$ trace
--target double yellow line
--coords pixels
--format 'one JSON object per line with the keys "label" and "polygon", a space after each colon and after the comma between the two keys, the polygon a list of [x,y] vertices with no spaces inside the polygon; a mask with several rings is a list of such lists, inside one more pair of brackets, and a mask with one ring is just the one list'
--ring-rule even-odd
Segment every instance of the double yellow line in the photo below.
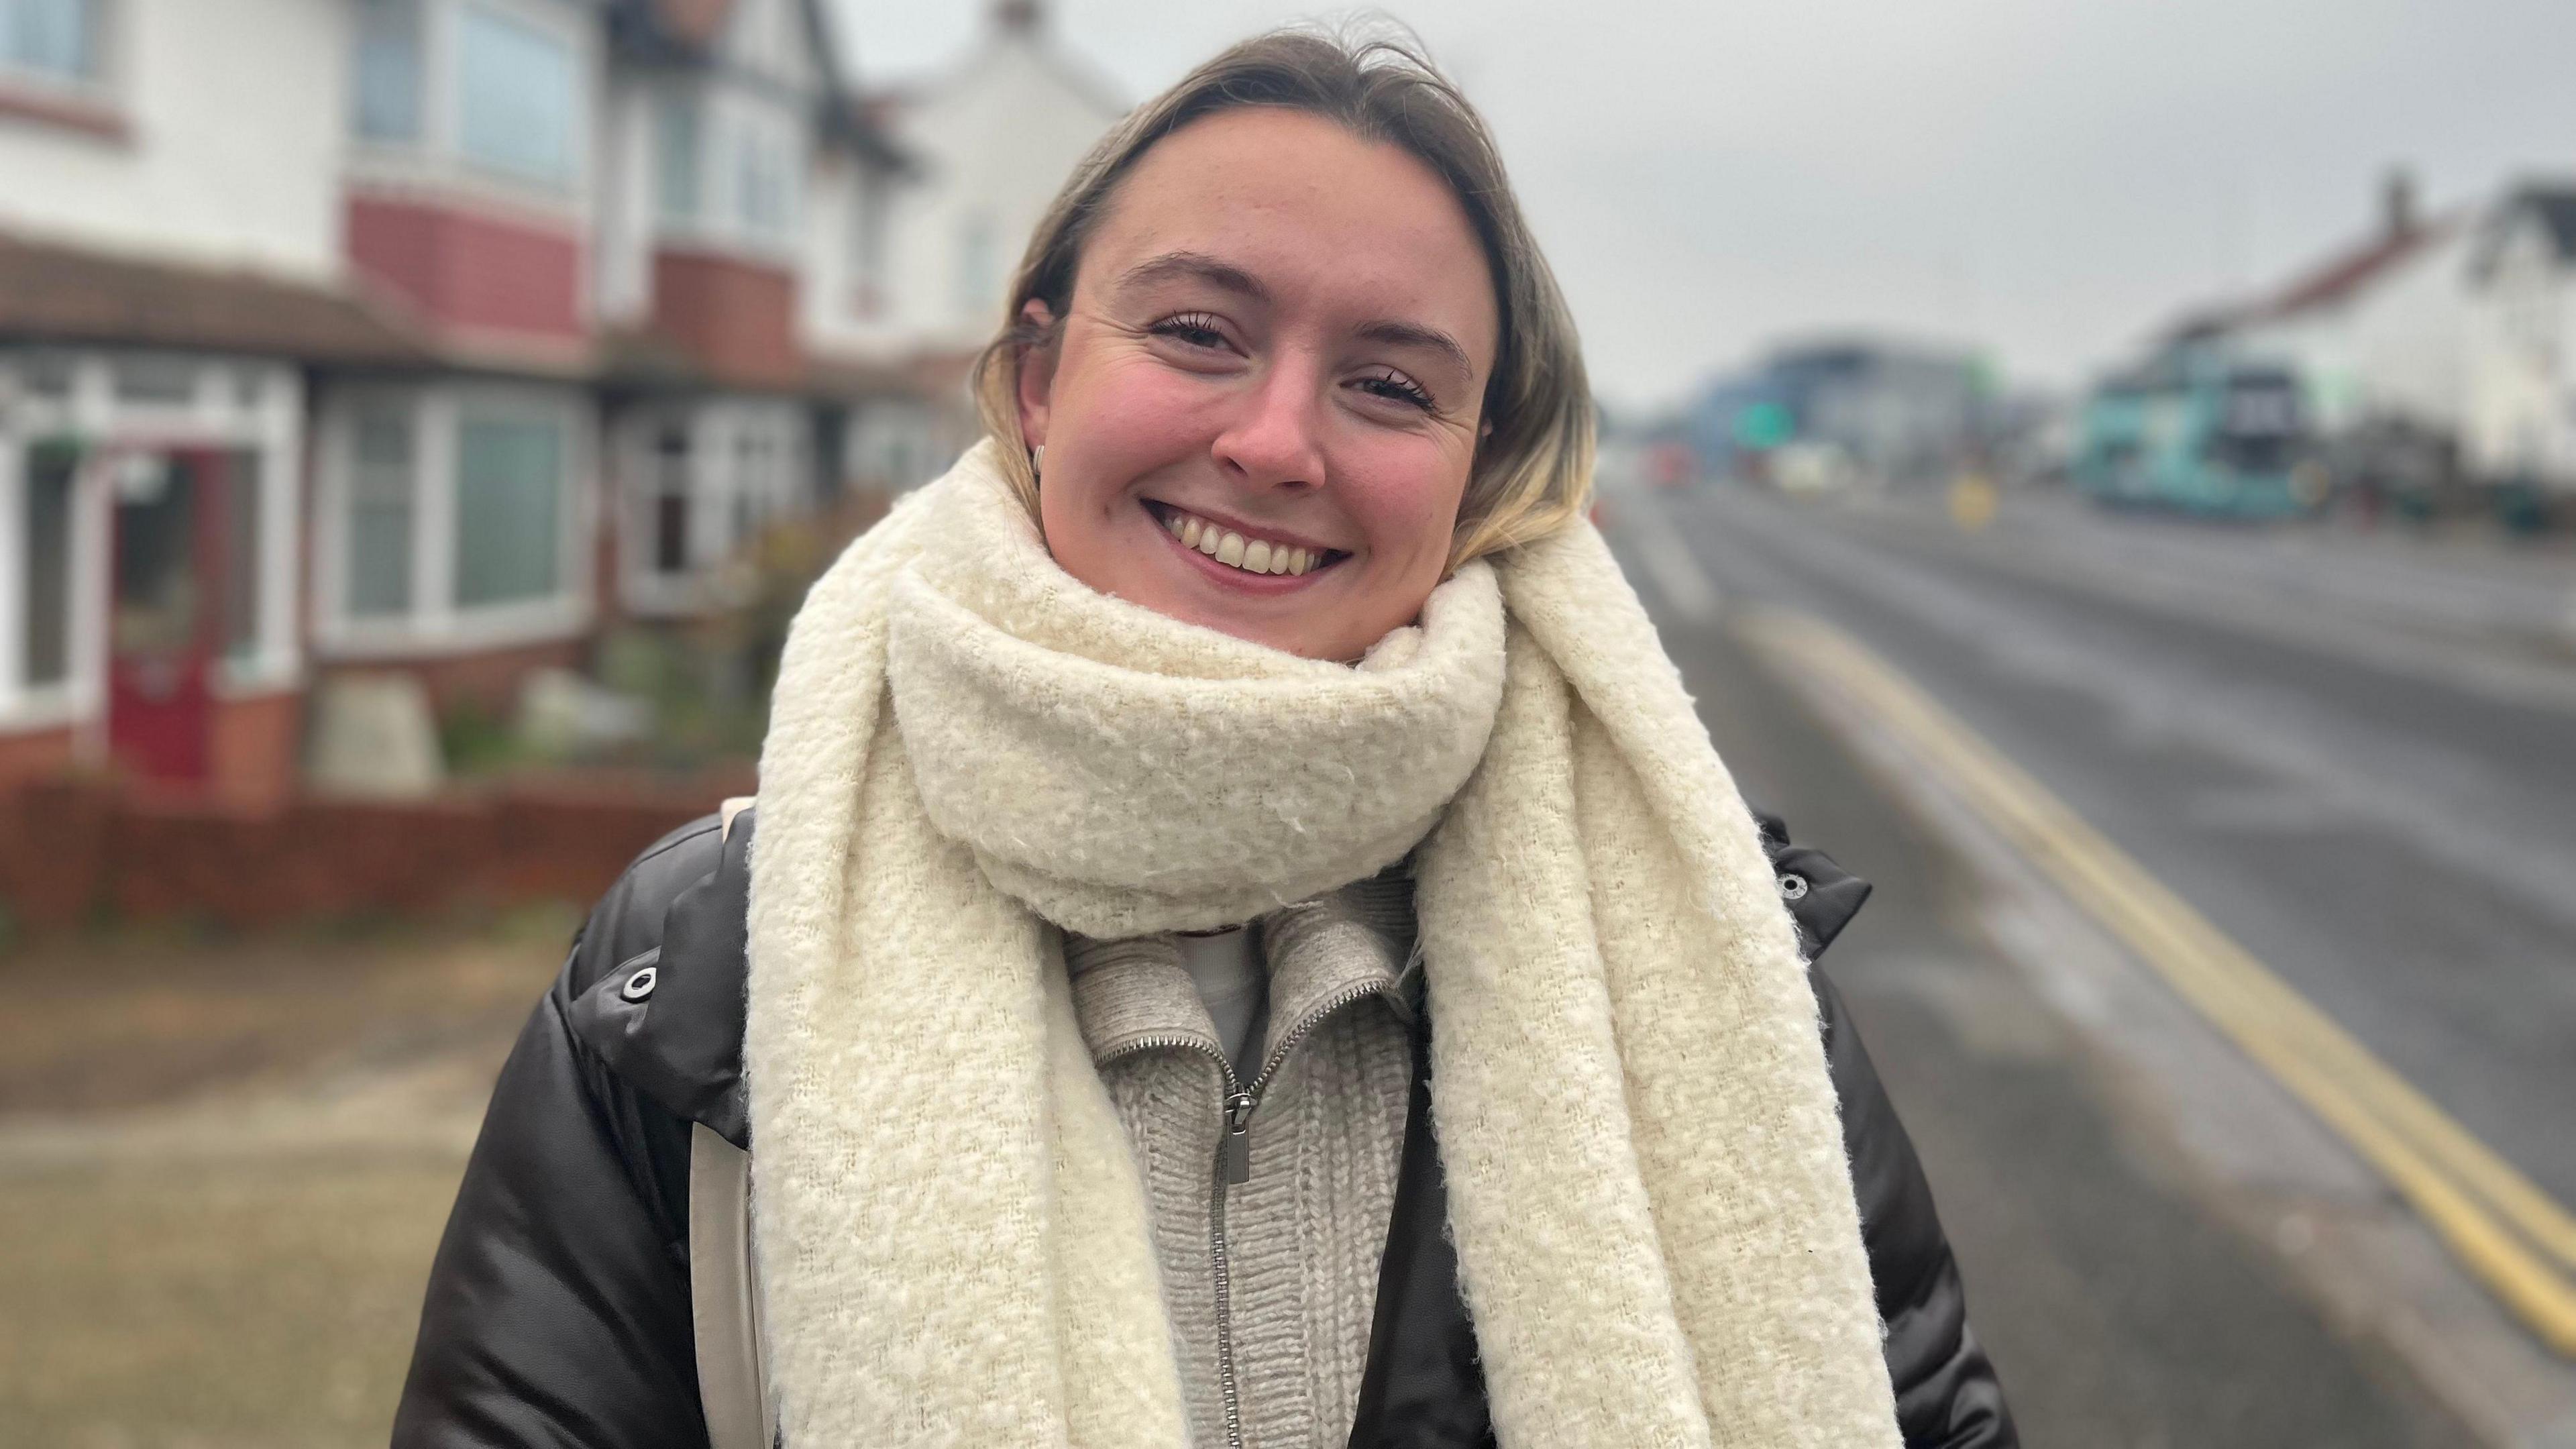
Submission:
{"label": "double yellow line", "polygon": [[2576,1218],[2060,801],[1887,664],[1840,630],[1808,616],[1768,612],[1739,618],[1739,632],[1787,673],[1816,675],[1889,727],[1987,823],[2149,964],[2178,993],[2290,1090],[2392,1185],[2503,1303],[2555,1352],[2576,1359]]}

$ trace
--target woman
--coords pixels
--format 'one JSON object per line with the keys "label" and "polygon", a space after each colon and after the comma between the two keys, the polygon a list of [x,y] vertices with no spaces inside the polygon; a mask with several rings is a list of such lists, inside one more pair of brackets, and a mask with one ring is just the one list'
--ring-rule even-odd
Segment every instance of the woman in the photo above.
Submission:
{"label": "woman", "polygon": [[[1284,32],[1220,55],[1105,140],[1036,232],[978,386],[990,437],[851,548],[806,600],[781,663],[756,812],[666,839],[611,891],[504,1072],[434,1272],[397,1444],[922,1444],[1251,1445],[2010,1444],[2012,1433],[1903,1132],[1805,964],[1866,888],[1757,828],[1715,757],[1645,617],[1586,521],[1591,419],[1575,337],[1479,120],[1449,85],[1403,49]],[[716,1244],[743,1206],[718,1188],[751,1149],[749,1282]]]}

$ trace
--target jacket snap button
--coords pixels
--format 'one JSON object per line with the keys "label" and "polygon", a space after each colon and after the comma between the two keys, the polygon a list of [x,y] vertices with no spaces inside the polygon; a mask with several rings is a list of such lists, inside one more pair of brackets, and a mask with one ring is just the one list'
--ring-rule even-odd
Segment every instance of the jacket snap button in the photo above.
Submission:
{"label": "jacket snap button", "polygon": [[1801,876],[1795,873],[1784,873],[1777,879],[1783,897],[1791,901],[1802,899],[1809,890],[1808,882]]}
{"label": "jacket snap button", "polygon": [[621,998],[629,1002],[639,1002],[650,996],[654,989],[657,979],[657,968],[648,966],[633,973],[624,983],[620,991]]}

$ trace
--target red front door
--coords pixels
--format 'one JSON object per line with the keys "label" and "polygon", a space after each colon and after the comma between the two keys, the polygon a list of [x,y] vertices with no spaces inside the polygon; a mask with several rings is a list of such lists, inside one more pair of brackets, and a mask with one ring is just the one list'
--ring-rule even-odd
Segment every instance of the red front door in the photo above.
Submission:
{"label": "red front door", "polygon": [[109,622],[109,738],[111,754],[122,768],[143,779],[180,784],[203,784],[209,777],[213,671],[220,658],[224,611],[227,470],[221,454],[197,450],[129,453],[104,459],[114,500],[112,604]]}

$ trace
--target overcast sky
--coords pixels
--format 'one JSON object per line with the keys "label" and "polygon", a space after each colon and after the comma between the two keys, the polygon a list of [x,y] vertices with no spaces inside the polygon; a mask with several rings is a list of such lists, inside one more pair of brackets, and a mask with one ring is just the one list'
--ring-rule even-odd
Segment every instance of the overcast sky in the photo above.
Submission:
{"label": "overcast sky", "polygon": [[[1488,116],[1581,326],[1597,386],[1615,405],[1661,405],[1779,337],[1849,330],[1975,343],[2016,379],[2076,382],[2185,304],[2276,279],[2375,224],[2379,179],[2393,163],[2409,166],[2433,207],[2463,203],[2528,174],[2576,177],[2576,2],[2548,0],[1790,0],[1692,4],[1626,0],[1405,0],[1381,8],[1414,28]],[[1050,8],[1057,41],[1137,99],[1160,89],[1227,42],[1268,25],[1348,10],[1246,0],[1060,0]],[[835,0],[862,85],[935,72],[968,51],[985,19],[976,0]]]}

